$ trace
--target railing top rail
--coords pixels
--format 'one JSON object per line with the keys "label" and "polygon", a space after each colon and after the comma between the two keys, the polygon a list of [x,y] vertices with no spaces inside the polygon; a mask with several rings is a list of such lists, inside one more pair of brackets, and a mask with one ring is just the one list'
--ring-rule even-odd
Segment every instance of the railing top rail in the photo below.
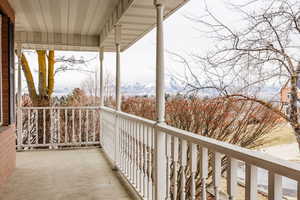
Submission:
{"label": "railing top rail", "polygon": [[99,107],[102,109],[100,110],[102,110],[113,113],[114,112],[116,112],[116,110],[112,108],[104,106]]}
{"label": "railing top rail", "polygon": [[119,111],[117,111],[111,108],[105,107],[101,107],[101,110],[112,113],[119,114],[120,116],[125,118],[131,120],[138,122],[140,122],[149,126],[153,126],[157,123],[156,122],[152,120],[146,119],[145,118],[134,115]]}
{"label": "railing top rail", "polygon": [[[264,153],[248,149],[235,145],[220,141],[207,137],[196,134],[183,130],[164,124],[158,124],[154,121],[146,119],[133,115],[122,112],[117,112],[120,115],[128,119],[143,123],[150,126],[156,126],[161,131],[166,133],[188,141],[206,148],[214,152],[218,152],[242,161],[248,164],[254,165],[261,168],[271,171],[278,174],[295,180],[300,181],[300,164],[294,163],[288,161],[273,157]],[[117,113],[114,109],[105,107],[101,107],[102,110],[113,113]]]}
{"label": "railing top rail", "polygon": [[248,164],[254,165],[261,168],[269,170],[280,175],[288,177],[292,179],[300,181],[300,164],[294,163],[277,158],[271,156],[264,153],[248,149],[235,145],[220,141],[207,137],[199,135],[186,131],[166,125],[158,124],[157,126],[159,130],[166,133],[186,140],[204,147],[212,151],[221,153],[237,159],[243,161]]}
{"label": "railing top rail", "polygon": [[47,109],[100,109],[100,106],[77,106],[79,107],[71,106],[73,107],[69,106],[65,106],[67,107],[61,106],[54,107],[56,106],[52,107],[20,107],[20,109],[25,110],[32,110]]}

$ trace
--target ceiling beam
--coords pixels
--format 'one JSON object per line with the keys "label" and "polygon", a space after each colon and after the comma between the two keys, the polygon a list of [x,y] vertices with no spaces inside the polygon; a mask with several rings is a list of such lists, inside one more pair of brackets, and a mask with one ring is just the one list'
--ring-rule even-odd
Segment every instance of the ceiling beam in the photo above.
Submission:
{"label": "ceiling beam", "polygon": [[[62,48],[62,47],[66,47],[69,50],[82,50],[80,49],[93,51],[98,48],[99,48],[99,38],[97,35],[93,36],[89,35],[71,34],[53,33],[30,32],[23,32],[17,31],[15,35],[15,42],[21,44],[25,49],[26,45],[28,47],[35,47],[38,49],[54,49],[58,50]],[[45,47],[48,46],[48,48]],[[82,47],[80,48],[77,47]]]}
{"label": "ceiling beam", "polygon": [[114,26],[114,25],[118,24],[119,21],[124,14],[133,4],[134,0],[119,0],[119,2],[112,12],[108,17],[104,25],[101,30],[100,34],[99,43],[99,47],[100,47],[110,32],[113,30]]}

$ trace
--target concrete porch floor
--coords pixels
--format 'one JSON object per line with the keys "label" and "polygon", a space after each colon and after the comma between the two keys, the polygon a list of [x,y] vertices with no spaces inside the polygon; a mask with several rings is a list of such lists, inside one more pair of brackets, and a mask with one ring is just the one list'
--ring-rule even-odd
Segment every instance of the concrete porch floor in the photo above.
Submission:
{"label": "concrete porch floor", "polygon": [[9,179],[8,183],[3,186],[0,190],[0,200],[131,200],[130,196],[125,187],[123,187],[117,176],[116,172],[112,171],[108,163],[100,149],[79,149],[77,150],[49,151],[41,151],[19,152],[17,154],[17,166],[13,174]]}

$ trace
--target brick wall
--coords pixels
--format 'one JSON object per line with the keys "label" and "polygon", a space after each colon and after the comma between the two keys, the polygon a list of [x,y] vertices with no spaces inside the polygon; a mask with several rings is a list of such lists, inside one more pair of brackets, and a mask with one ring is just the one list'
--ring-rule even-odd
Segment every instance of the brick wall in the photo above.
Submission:
{"label": "brick wall", "polygon": [[8,178],[12,173],[16,165],[16,146],[15,142],[16,140],[14,130],[15,132],[15,128],[12,126],[8,126],[6,127],[1,127],[0,130],[0,186],[5,183]]}
{"label": "brick wall", "polygon": [[10,60],[9,43],[9,36],[8,32],[9,26],[8,27],[9,20],[13,22],[14,16],[13,11],[6,0],[0,0],[0,11],[5,14],[0,18],[2,19],[1,32],[1,49],[2,74],[1,72],[2,78],[2,108],[3,120],[2,126],[0,126],[0,187],[6,182],[8,178],[12,173],[16,165],[16,147],[15,128],[10,119],[10,105],[15,102],[10,102],[10,77],[9,64]]}
{"label": "brick wall", "polygon": [[9,17],[11,20],[12,21],[14,22],[15,20],[15,15],[14,11],[8,1],[9,0],[0,0],[0,11]]}
{"label": "brick wall", "polygon": [[2,59],[1,57],[2,65],[2,102],[3,116],[3,120],[2,124],[5,126],[9,125],[9,121],[10,101],[10,96],[9,98],[10,93],[9,92],[10,88],[9,81],[10,77],[9,74],[9,57],[8,32],[8,28],[9,18],[6,16],[2,16],[2,22],[1,29],[2,27],[1,34],[2,38],[1,39],[1,43]]}

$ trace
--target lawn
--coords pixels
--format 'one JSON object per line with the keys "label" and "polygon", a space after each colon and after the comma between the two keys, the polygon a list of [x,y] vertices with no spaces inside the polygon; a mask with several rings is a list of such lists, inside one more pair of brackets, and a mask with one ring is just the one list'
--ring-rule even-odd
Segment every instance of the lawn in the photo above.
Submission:
{"label": "lawn", "polygon": [[270,133],[264,137],[264,142],[263,147],[267,147],[279,145],[286,144],[296,143],[296,139],[293,133],[293,131],[289,124],[285,123],[281,123],[283,124],[279,124],[277,128],[276,128]]}

